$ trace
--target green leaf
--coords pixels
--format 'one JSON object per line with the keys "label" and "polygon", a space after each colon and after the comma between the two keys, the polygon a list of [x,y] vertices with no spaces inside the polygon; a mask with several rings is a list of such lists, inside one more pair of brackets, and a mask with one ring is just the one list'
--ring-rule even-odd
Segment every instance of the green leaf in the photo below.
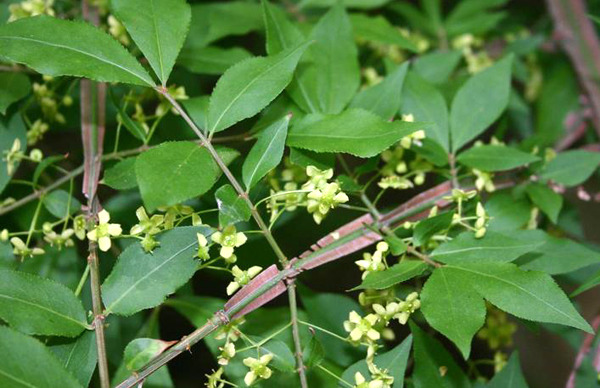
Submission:
{"label": "green leaf", "polygon": [[287,90],[292,99],[306,112],[315,113],[337,114],[341,112],[351,100],[358,89],[360,84],[360,70],[358,60],[358,51],[354,42],[351,23],[346,12],[341,4],[337,4],[324,15],[314,27],[309,37],[309,41],[314,41],[307,53],[305,62],[301,63],[296,74],[295,81],[291,83]]}
{"label": "green leaf", "polygon": [[467,282],[484,298],[499,308],[520,318],[535,321],[561,324],[577,328],[592,333],[591,327],[580,315],[564,293],[549,275],[541,272],[533,271],[523,271],[513,264],[509,263],[489,263],[461,263],[460,266],[449,265],[445,267],[449,272],[462,273],[461,277]]}
{"label": "green leaf", "polygon": [[423,261],[409,260],[404,260],[399,263],[383,271],[377,272],[373,272],[367,275],[360,285],[351,290],[366,289],[376,289],[378,290],[385,289],[406,281],[422,274],[427,269],[427,265]]}
{"label": "green leaf", "polygon": [[241,61],[253,57],[247,50],[237,47],[226,49],[212,46],[207,47],[184,49],[178,58],[178,63],[193,73],[200,74],[220,75],[224,73],[227,69]]}
{"label": "green leaf", "polygon": [[442,267],[435,270],[424,285],[421,293],[422,311],[429,324],[456,344],[465,359],[469,358],[473,336],[479,331],[485,322],[486,310],[483,298],[473,289],[465,284],[464,276],[460,273],[453,272],[446,268]]}
{"label": "green leaf", "polygon": [[22,63],[43,74],[54,76],[76,76],[89,78],[101,82],[119,82],[145,86],[155,86],[153,80],[132,55],[110,36],[99,29],[89,24],[76,21],[69,21],[47,16],[38,16],[22,19],[0,26],[0,42],[2,42],[2,56],[15,62]]}
{"label": "green leaf", "polygon": [[458,50],[451,51],[439,51],[426,54],[417,57],[413,63],[412,68],[415,72],[419,74],[423,79],[432,84],[438,85],[447,81],[458,65],[462,57],[462,53]]}
{"label": "green leaf", "polygon": [[516,388],[529,388],[521,370],[518,351],[515,350],[511,356],[508,362],[501,371],[496,374],[486,387],[489,388],[503,388],[507,387]]}
{"label": "green leaf", "polygon": [[207,120],[208,114],[208,109],[210,100],[210,96],[201,96],[197,97],[191,98],[182,102],[184,107],[193,120],[196,125],[200,128],[204,130],[208,129],[208,124]]}
{"label": "green leaf", "polygon": [[150,338],[137,338],[130,342],[126,347],[124,351],[123,358],[126,368],[130,371],[136,371],[143,367],[155,357],[159,355],[173,343]]}
{"label": "green leaf", "polygon": [[38,340],[15,331],[5,326],[0,326],[0,354],[4,355],[0,364],[0,387],[21,387],[54,388],[58,382],[61,388],[79,388],[83,387],[70,373],[66,371],[57,358]]}
{"label": "green leaf", "polygon": [[[135,167],[138,185],[147,210],[151,212],[160,206],[170,206],[203,194],[209,190],[221,175],[221,171],[207,149],[189,141],[165,142],[139,155],[136,159]],[[226,164],[232,160],[231,155],[225,159]]]}
{"label": "green leaf", "polygon": [[466,166],[486,171],[502,171],[509,170],[529,164],[540,160],[539,157],[519,150],[514,148],[501,145],[483,145],[473,147],[463,152],[457,157],[457,161]]}
{"label": "green leaf", "polygon": [[413,242],[415,246],[420,246],[426,243],[431,237],[437,233],[442,231],[448,229],[451,223],[453,214],[451,212],[447,212],[442,214],[429,218],[419,222],[416,226],[414,230],[413,238]]}
{"label": "green leaf", "polygon": [[119,101],[113,92],[113,88],[109,88],[109,96],[111,101],[113,105],[117,110],[118,114],[118,119],[133,136],[141,141],[145,141],[147,134],[145,130],[139,122],[133,120],[127,113],[120,104]]}
{"label": "green leaf", "polygon": [[563,274],[572,272],[591,265],[600,263],[600,252],[588,248],[581,244],[569,239],[554,237],[540,230],[530,231],[530,238],[535,239],[543,243],[534,250],[522,257],[519,261],[520,267],[524,269],[543,271],[551,275]]}
{"label": "green leaf", "polygon": [[142,52],[162,84],[166,85],[170,74],[188,32],[191,18],[191,9],[185,0],[111,0],[112,10],[124,25],[136,44]]}
{"label": "green leaf", "polygon": [[63,367],[75,377],[83,387],[87,387],[95,370],[97,362],[96,339],[94,331],[84,331],[78,338],[52,345],[50,349],[61,363]]}
{"label": "green leaf", "polygon": [[14,328],[27,334],[50,335],[73,337],[81,333],[87,327],[86,316],[80,300],[66,287],[59,283],[36,276],[20,272],[5,270],[0,270],[0,317]]}
{"label": "green leaf", "polygon": [[308,115],[300,122],[293,126],[288,135],[288,146],[306,149],[318,152],[346,153],[365,158],[377,155],[397,142],[403,137],[417,130],[422,128],[422,124],[399,121],[393,122],[386,122],[374,114],[360,109],[353,109],[345,111],[338,115]]}
{"label": "green leaf", "polygon": [[545,214],[546,214],[551,221],[556,224],[558,221],[558,217],[563,204],[563,197],[552,190],[552,189],[545,185],[537,183],[531,183],[526,186],[526,192],[532,202],[536,206]]}
{"label": "green leaf", "polygon": [[291,80],[298,61],[310,43],[304,43],[273,56],[252,58],[241,62],[228,69],[219,80],[211,96],[208,114],[208,127],[211,132],[217,132],[228,128],[239,121],[253,116],[259,112],[278,96]]}
{"label": "green leaf", "polygon": [[102,183],[116,190],[125,190],[137,187],[136,171],[135,169],[136,157],[132,157],[120,161],[111,167],[106,169],[103,176]]}
{"label": "green leaf", "polygon": [[448,110],[446,102],[441,93],[433,86],[419,76],[419,75],[412,71],[408,73],[402,96],[402,113],[407,114],[413,114],[415,121],[433,123],[424,128],[426,133],[427,138],[435,139],[448,153],[449,147]]}
{"label": "green leaf", "polygon": [[217,205],[219,209],[219,223],[221,227],[225,227],[241,221],[248,221],[251,216],[251,210],[247,203],[235,190],[231,185],[227,184],[220,188],[214,193],[217,201]]}
{"label": "green leaf", "polygon": [[385,235],[384,240],[388,243],[391,253],[395,256],[399,256],[406,252],[406,251],[408,247],[406,243],[399,237],[394,234],[391,234],[386,236]]}
{"label": "green leaf", "polygon": [[265,129],[261,133],[255,145],[253,146],[243,164],[242,173],[243,181],[248,191],[266,175],[270,171],[280,163],[283,156],[288,127],[291,117],[287,115],[272,124]]}
{"label": "green leaf", "polygon": [[[404,385],[404,379],[413,339],[410,334],[398,345],[391,350],[375,357],[373,362],[376,364],[378,368],[387,370],[389,375],[394,378],[393,388],[402,388]],[[343,372],[341,379],[349,383],[354,383],[354,377],[357,372],[361,373],[364,378],[369,382],[370,374],[366,360],[361,360],[352,365]],[[340,384],[338,387],[347,386]]]}
{"label": "green leaf", "polygon": [[452,149],[455,153],[463,146],[486,130],[491,124],[495,122],[506,108],[509,100],[511,75],[513,56],[509,55],[492,66],[473,76],[460,88],[453,100],[450,115],[450,129],[452,141]]}
{"label": "green leaf", "polygon": [[31,83],[26,75],[18,72],[7,72],[3,73],[0,73],[0,84],[3,85],[0,91],[0,114],[6,114],[7,109],[14,103],[28,95],[31,89]]}
{"label": "green leaf", "polygon": [[302,0],[298,7],[303,8],[312,8],[310,7],[319,8],[327,8],[335,5],[340,3],[349,8],[366,9],[378,8],[390,2],[392,0],[345,0],[341,1],[335,0]]}
{"label": "green leaf", "polygon": [[77,199],[73,197],[67,192],[63,190],[55,190],[44,196],[42,200],[45,207],[51,214],[58,218],[63,218],[68,215],[72,215],[78,211],[81,207],[81,203]]}
{"label": "green leaf", "polygon": [[262,6],[266,32],[266,50],[269,55],[273,55],[290,48],[296,46],[305,40],[304,36],[300,31],[288,18],[286,13],[280,7],[271,4],[266,0],[262,0]]}
{"label": "green leaf", "polygon": [[582,283],[571,295],[571,297],[574,297],[590,289],[595,287],[600,284],[600,270],[593,275]]}
{"label": "green leaf", "polygon": [[120,315],[130,315],[141,310],[154,307],[162,303],[166,297],[174,292],[191,278],[197,268],[197,263],[194,259],[197,252],[197,233],[201,233],[207,237],[212,233],[212,229],[205,227],[181,227],[162,233],[157,239],[160,244],[152,253],[146,253],[139,243],[132,244],[122,252],[111,272],[102,285],[102,297],[107,313],[112,313]]}
{"label": "green leaf", "polygon": [[317,366],[321,364],[325,356],[325,351],[322,344],[316,336],[312,336],[309,343],[304,347],[302,352],[303,356],[303,360],[306,367],[311,368]]}
{"label": "green leaf", "polygon": [[575,186],[584,182],[594,173],[600,163],[600,153],[580,150],[573,150],[560,153],[553,159],[549,162],[541,172],[540,177],[544,180],[550,180],[568,187]]}
{"label": "green leaf", "polygon": [[350,15],[350,20],[352,24],[354,35],[359,38],[374,42],[390,45],[394,45],[413,52],[418,52],[418,49],[414,43],[406,37],[385,18],[382,16],[369,16],[362,14],[354,14]]}
{"label": "green leaf", "polygon": [[[446,349],[432,336],[426,333],[415,324],[410,321],[410,328],[414,338],[414,363],[413,380],[415,388],[428,388],[432,387],[447,388],[470,388],[471,384],[466,375]],[[446,370],[445,374],[440,373],[442,369]]]}
{"label": "green leaf", "polygon": [[356,95],[350,104],[350,108],[362,108],[378,115],[384,119],[389,119],[395,116],[401,104],[401,99],[402,89],[408,66],[408,61],[398,67],[392,72],[381,82],[371,87],[364,89]]}
{"label": "green leaf", "polygon": [[[295,372],[295,367],[296,363],[294,355],[286,343],[280,340],[272,339],[259,348],[260,355],[269,354],[273,354],[273,359],[269,365],[282,372],[292,373]],[[255,342],[259,342],[262,339],[259,337],[251,337]]]}
{"label": "green leaf", "polygon": [[333,154],[322,153],[322,154],[307,150],[300,149],[296,148],[290,148],[290,152],[289,157],[290,162],[296,165],[303,167],[307,167],[311,165],[323,170],[335,167],[335,155]]}
{"label": "green leaf", "polygon": [[506,191],[500,191],[492,195],[485,204],[485,210],[491,219],[489,224],[488,231],[512,231],[516,229],[520,229],[529,221],[531,207],[529,201],[524,198],[511,195]]}
{"label": "green leaf", "polygon": [[[8,175],[7,163],[4,156],[6,152],[10,151],[16,138],[19,139],[21,143],[21,151],[25,151],[27,142],[26,137],[26,131],[25,126],[19,114],[15,114],[10,120],[4,120],[0,119],[0,153],[3,157],[0,157],[0,193],[2,192],[9,182],[12,176],[13,175]],[[21,161],[16,161],[14,164],[14,171],[16,171]]]}
{"label": "green leaf", "polygon": [[194,4],[192,7],[192,21],[186,43],[186,47],[204,47],[213,42],[230,35],[243,35],[251,31],[263,29],[263,21],[261,13],[261,9],[258,4],[241,1],[231,1],[233,2],[221,3],[216,2],[204,4]]}
{"label": "green leaf", "polygon": [[467,231],[462,233],[452,240],[441,245],[432,252],[430,256],[433,259],[448,264],[453,264],[478,261],[479,262],[509,262],[514,260],[529,252],[534,250],[544,244],[544,241],[527,231],[512,231],[500,232],[488,231],[484,237],[479,239],[474,237],[474,232]]}

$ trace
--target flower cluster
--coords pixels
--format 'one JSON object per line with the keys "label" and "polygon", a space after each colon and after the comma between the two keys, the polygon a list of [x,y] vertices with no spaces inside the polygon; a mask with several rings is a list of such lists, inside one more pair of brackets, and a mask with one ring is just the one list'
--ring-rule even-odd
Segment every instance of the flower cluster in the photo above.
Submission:
{"label": "flower cluster", "polygon": [[54,0],[26,0],[19,3],[10,4],[9,7],[10,16],[8,21],[11,22],[23,18],[35,16],[44,14],[52,16],[55,16],[55,12],[53,8]]}
{"label": "flower cluster", "polygon": [[307,196],[307,211],[312,214],[315,222],[320,224],[329,211],[340,204],[348,202],[349,198],[340,188],[339,183],[327,181],[333,177],[333,169],[321,170],[313,166],[308,166],[306,170],[309,180],[301,187],[305,190],[311,190]]}
{"label": "flower cluster", "polygon": [[469,73],[473,74],[481,71],[492,65],[493,61],[488,54],[483,48],[483,40],[475,37],[471,34],[464,34],[455,38],[452,42],[453,48],[461,51],[466,62]]}

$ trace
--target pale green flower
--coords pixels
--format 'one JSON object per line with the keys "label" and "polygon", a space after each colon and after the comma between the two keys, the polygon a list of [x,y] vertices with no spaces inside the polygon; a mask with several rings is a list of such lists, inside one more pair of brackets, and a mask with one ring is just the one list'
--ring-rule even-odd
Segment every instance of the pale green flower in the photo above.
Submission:
{"label": "pale green flower", "polygon": [[236,353],[235,344],[231,342],[227,343],[222,347],[218,347],[221,352],[221,353],[218,358],[218,364],[224,366],[228,365],[230,360],[234,357]]}
{"label": "pale green flower", "polygon": [[211,240],[217,244],[221,245],[220,254],[223,258],[227,259],[232,257],[235,248],[239,247],[244,244],[248,240],[245,234],[241,232],[237,232],[235,226],[230,225],[221,232],[217,231],[211,236]]}
{"label": "pale green flower", "polygon": [[349,319],[343,323],[345,331],[350,332],[350,339],[355,342],[360,342],[363,340],[368,342],[375,341],[380,339],[380,333],[373,327],[379,320],[378,316],[374,314],[369,314],[363,318],[355,311],[351,311],[349,314]]}
{"label": "pale green flower", "polygon": [[391,175],[382,178],[378,183],[378,186],[383,189],[391,188],[401,190],[408,189],[413,187],[413,183],[409,179],[396,175]]}
{"label": "pale green flower", "polygon": [[312,214],[314,219],[317,224],[320,224],[322,220],[330,210],[335,208],[338,204],[346,203],[349,199],[347,195],[340,190],[339,184],[335,183],[327,183],[318,188],[316,188],[307,195],[307,211]]}
{"label": "pale green flower", "polygon": [[85,239],[86,235],[86,221],[84,215],[77,215],[73,220],[73,227],[76,237],[80,240],[81,240]]}
{"label": "pale green flower", "polygon": [[122,234],[122,227],[118,224],[113,224],[109,223],[110,219],[110,215],[105,209],[98,213],[98,223],[94,229],[87,233],[87,238],[92,241],[97,241],[99,247],[101,251],[108,251],[111,246],[111,237],[116,237]]}
{"label": "pale green flower", "polygon": [[328,183],[327,181],[333,177],[333,169],[320,170],[316,167],[311,165],[306,168],[306,173],[309,178],[308,182],[305,183],[302,188],[308,190],[319,188]]}
{"label": "pale green flower", "polygon": [[247,386],[251,386],[257,379],[268,379],[271,377],[272,373],[271,369],[267,366],[274,356],[270,353],[269,353],[262,356],[258,359],[250,357],[243,360],[244,365],[245,365],[251,370],[244,376],[244,381]]}
{"label": "pale green flower", "polygon": [[224,371],[225,370],[221,367],[216,371],[212,371],[214,372],[210,375],[206,375],[207,379],[208,379],[205,385],[208,388],[222,388],[225,386],[225,382],[222,378],[222,375]]}
{"label": "pale green flower", "polygon": [[208,242],[206,238],[203,234],[199,233],[197,233],[198,246],[197,257],[204,261],[210,259],[208,246]]}
{"label": "pale green flower", "polygon": [[44,231],[44,240],[48,242],[52,246],[57,246],[60,250],[63,246],[66,247],[70,247],[74,245],[71,238],[74,233],[73,229],[68,228],[64,230],[59,234],[52,230]]}
{"label": "pale green flower", "polygon": [[7,162],[7,175],[12,176],[15,171],[16,165],[22,158],[24,154],[21,150],[21,142],[19,138],[15,138],[12,145],[10,150],[5,152],[3,159]]}
{"label": "pale green flower", "polygon": [[234,281],[230,282],[227,288],[227,295],[231,295],[240,288],[244,286],[249,283],[251,279],[252,279],[262,271],[262,267],[258,266],[253,266],[246,270],[241,270],[236,264],[232,269],[232,273],[234,277]]}
{"label": "pale green flower", "polygon": [[161,230],[160,226],[164,223],[164,215],[154,215],[150,218],[147,213],[143,206],[140,206],[136,211],[136,216],[139,221],[139,223],[133,226],[130,231],[130,235],[138,235],[142,233],[149,235],[154,235],[160,232]]}
{"label": "pale green flower", "polygon": [[478,191],[484,190],[488,192],[495,192],[495,186],[493,180],[493,174],[476,169],[473,169],[472,172],[476,176],[475,185]]}
{"label": "pale green flower", "polygon": [[107,21],[109,28],[109,33],[120,42],[127,47],[131,42],[129,36],[125,27],[112,15],[108,15]]}
{"label": "pale green flower", "polygon": [[30,249],[19,237],[14,237],[9,240],[13,246],[13,253],[18,256],[24,257],[30,257],[44,254],[45,252],[43,249],[35,247]]}

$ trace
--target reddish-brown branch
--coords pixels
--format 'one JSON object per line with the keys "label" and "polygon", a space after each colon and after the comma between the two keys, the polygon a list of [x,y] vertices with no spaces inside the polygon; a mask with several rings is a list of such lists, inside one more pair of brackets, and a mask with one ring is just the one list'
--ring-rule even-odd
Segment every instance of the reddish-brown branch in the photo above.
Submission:
{"label": "reddish-brown branch", "polygon": [[[576,378],[577,372],[581,366],[584,360],[591,350],[591,347],[594,341],[595,335],[596,334],[586,333],[584,339],[576,357],[574,365],[566,385],[566,388],[576,388]],[[593,362],[594,367],[597,372],[600,373],[600,346],[595,349],[595,354]],[[592,325],[594,332],[597,332],[600,325],[600,315],[593,320]]]}

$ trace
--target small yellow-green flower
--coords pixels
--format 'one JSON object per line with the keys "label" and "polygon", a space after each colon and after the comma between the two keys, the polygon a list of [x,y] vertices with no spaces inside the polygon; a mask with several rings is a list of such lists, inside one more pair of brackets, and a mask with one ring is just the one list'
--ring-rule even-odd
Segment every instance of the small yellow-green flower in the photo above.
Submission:
{"label": "small yellow-green flower", "polygon": [[84,215],[77,215],[73,220],[73,227],[76,237],[80,240],[81,240],[85,239],[86,233],[86,221]]}
{"label": "small yellow-green flower", "polygon": [[10,151],[5,151],[5,155],[3,159],[7,162],[7,175],[12,176],[15,171],[16,165],[23,157],[23,151],[21,151],[21,142],[19,138],[15,138],[11,147]]}
{"label": "small yellow-green flower", "polygon": [[328,183],[327,181],[333,177],[333,169],[320,170],[316,167],[311,165],[306,168],[306,173],[309,178],[308,182],[305,183],[302,188],[309,190],[319,188]]}
{"label": "small yellow-green flower", "polygon": [[122,227],[118,224],[113,224],[109,223],[110,219],[110,215],[105,209],[98,213],[98,223],[94,229],[87,233],[87,238],[92,241],[97,241],[99,247],[101,251],[108,251],[111,246],[111,237],[116,237],[122,234]]}
{"label": "small yellow-green flower", "polygon": [[221,353],[218,358],[218,364],[224,366],[228,365],[230,360],[234,357],[236,353],[235,344],[231,342],[229,342],[224,345],[224,346],[218,349],[222,352]]}
{"label": "small yellow-green flower", "polygon": [[73,242],[71,238],[74,233],[73,229],[68,228],[64,230],[59,234],[52,230],[44,231],[44,240],[48,242],[52,246],[57,246],[60,250],[63,246],[68,247],[73,246]]}
{"label": "small yellow-green flower", "polygon": [[14,237],[9,240],[13,246],[13,253],[18,256],[24,257],[31,257],[37,255],[41,255],[45,253],[43,249],[35,247],[30,249],[19,237]]}
{"label": "small yellow-green flower", "polygon": [[211,236],[211,240],[217,244],[221,245],[220,254],[223,258],[227,259],[232,257],[235,248],[239,247],[244,244],[247,240],[246,235],[242,232],[237,232],[235,226],[230,225],[221,232],[217,231]]}
{"label": "small yellow-green flower", "polygon": [[198,246],[197,257],[204,261],[208,260],[210,257],[209,255],[208,242],[206,238],[203,234],[199,233],[197,233]]}
{"label": "small yellow-green flower", "polygon": [[262,356],[258,359],[250,357],[243,360],[244,365],[245,365],[251,370],[244,376],[244,381],[247,386],[251,386],[257,379],[268,379],[271,377],[272,373],[271,369],[267,366],[274,356],[270,353]]}
{"label": "small yellow-green flower", "polygon": [[8,229],[3,229],[0,233],[0,241],[8,241],[9,237],[9,233]]}
{"label": "small yellow-green flower", "polygon": [[160,226],[164,223],[164,215],[154,215],[150,218],[142,205],[136,211],[136,216],[139,221],[139,223],[133,226],[130,231],[130,235],[138,235],[142,233],[149,235],[154,235],[160,232],[161,230]]}
{"label": "small yellow-green flower", "polygon": [[475,237],[477,238],[481,238],[485,235],[486,231],[487,214],[481,202],[478,202],[476,208],[476,214],[477,218],[475,224]]}
{"label": "small yellow-green flower", "polygon": [[216,371],[212,371],[214,372],[210,375],[206,375],[207,379],[208,379],[205,385],[208,388],[223,388],[226,382],[222,379],[222,375],[224,371],[225,370],[221,367]]}
{"label": "small yellow-green flower", "polygon": [[20,3],[10,4],[9,6],[10,16],[8,21],[11,22],[23,18],[45,14],[52,16],[56,15],[52,7],[55,0],[25,0]]}
{"label": "small yellow-green flower", "polygon": [[399,323],[403,325],[407,322],[411,314],[415,312],[416,310],[420,308],[421,304],[420,300],[418,298],[418,292],[413,292],[408,295],[406,299],[398,304],[398,313],[392,318],[398,319]]}
{"label": "small yellow-green flower", "polygon": [[331,209],[333,209],[338,205],[347,202],[349,199],[347,195],[340,190],[339,184],[335,183],[327,183],[319,188],[316,188],[307,195],[308,200],[307,203],[307,211],[313,214],[313,217],[316,223],[320,224],[323,219]]}
{"label": "small yellow-green flower", "polygon": [[241,270],[236,264],[232,269],[232,273],[234,277],[234,281],[230,282],[227,288],[227,295],[231,295],[240,288],[249,283],[251,279],[252,279],[261,272],[262,268],[259,266],[251,266],[247,271]]}
{"label": "small yellow-green flower", "polygon": [[119,21],[119,20],[112,15],[109,15],[107,19],[110,34],[124,45],[127,46],[130,44],[130,39],[128,34],[125,28]]}
{"label": "small yellow-green flower", "polygon": [[382,178],[378,183],[378,186],[384,189],[390,188],[400,190],[408,189],[413,187],[413,183],[409,179],[396,175],[391,175]]}
{"label": "small yellow-green flower", "polygon": [[360,342],[363,340],[368,341],[375,341],[380,339],[380,333],[372,327],[380,320],[376,314],[369,314],[363,318],[355,311],[351,311],[348,320],[344,322],[344,329],[350,333],[350,339],[355,342]]}
{"label": "small yellow-green flower", "polygon": [[376,250],[373,254],[367,253],[363,253],[363,259],[355,262],[361,271],[364,271],[362,278],[364,280],[369,273],[374,272],[382,271],[385,269],[385,265],[383,261],[383,257],[385,253],[389,250],[389,245],[385,242],[381,242],[377,244]]}
{"label": "small yellow-green flower", "polygon": [[478,191],[484,190],[488,192],[495,192],[495,187],[494,183],[492,179],[493,178],[493,174],[476,169],[473,169],[472,172],[476,176],[475,185]]}

